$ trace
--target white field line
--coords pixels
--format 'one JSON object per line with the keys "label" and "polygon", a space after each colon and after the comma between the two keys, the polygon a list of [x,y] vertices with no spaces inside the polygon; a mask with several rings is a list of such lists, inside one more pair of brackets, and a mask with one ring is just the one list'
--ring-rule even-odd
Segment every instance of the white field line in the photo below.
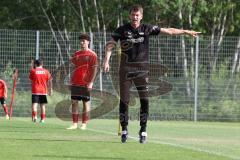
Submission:
{"label": "white field line", "polygon": [[[230,155],[223,154],[219,152],[215,152],[201,149],[194,147],[172,143],[162,141],[158,140],[149,140],[148,138],[148,143],[162,144],[167,145],[173,146],[177,147],[191,150],[196,151],[202,152],[215,155],[222,156],[227,157],[225,158],[230,158],[234,160],[240,160],[240,157],[238,157]],[[99,130],[87,128],[87,130],[95,132],[100,133],[111,135],[117,136],[117,131],[116,133],[108,131]],[[131,139],[138,141],[139,139],[138,137],[134,137],[129,135],[128,137]],[[24,120],[22,119],[19,119],[17,120],[24,121],[31,121],[27,119]],[[118,138],[120,139],[120,137]],[[119,141],[120,144],[120,140]]]}
{"label": "white field line", "polygon": [[[240,157],[233,156],[224,154],[217,152],[210,151],[201,149],[195,147],[191,147],[189,146],[183,145],[172,143],[162,141],[158,140],[149,140],[148,138],[148,143],[162,144],[167,145],[168,145],[181,148],[188,149],[190,150],[202,152],[215,155],[222,156],[233,159],[234,160],[240,160]],[[117,132],[115,133],[107,131],[93,129],[87,128],[87,130],[95,132],[102,133],[110,135],[116,135],[117,137]],[[137,137],[135,137],[128,135],[129,138],[137,141],[140,139]],[[120,140],[120,137],[119,138]],[[120,141],[119,142],[120,144]]]}

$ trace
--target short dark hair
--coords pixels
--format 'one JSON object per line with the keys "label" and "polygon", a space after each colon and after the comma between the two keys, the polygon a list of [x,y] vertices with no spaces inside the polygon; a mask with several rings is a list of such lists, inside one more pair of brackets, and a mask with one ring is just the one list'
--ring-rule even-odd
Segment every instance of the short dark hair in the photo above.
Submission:
{"label": "short dark hair", "polygon": [[86,33],[82,33],[81,35],[80,33],[79,40],[84,39],[90,41],[90,36]]}
{"label": "short dark hair", "polygon": [[134,5],[130,8],[129,13],[130,15],[132,11],[135,12],[140,11],[143,15],[143,9],[141,5]]}
{"label": "short dark hair", "polygon": [[34,62],[34,66],[37,67],[41,66],[43,63],[41,59],[36,59]]}

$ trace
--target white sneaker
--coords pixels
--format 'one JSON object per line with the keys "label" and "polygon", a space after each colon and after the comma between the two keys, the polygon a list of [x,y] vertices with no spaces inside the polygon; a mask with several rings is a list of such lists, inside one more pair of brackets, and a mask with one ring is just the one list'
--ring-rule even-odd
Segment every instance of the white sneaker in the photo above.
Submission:
{"label": "white sneaker", "polygon": [[73,130],[78,128],[79,127],[75,124],[72,125],[66,129],[70,130]]}
{"label": "white sneaker", "polygon": [[87,124],[86,123],[82,123],[80,130],[81,129],[82,130],[86,130]]}
{"label": "white sneaker", "polygon": [[6,116],[6,120],[9,120],[10,119],[8,113]]}

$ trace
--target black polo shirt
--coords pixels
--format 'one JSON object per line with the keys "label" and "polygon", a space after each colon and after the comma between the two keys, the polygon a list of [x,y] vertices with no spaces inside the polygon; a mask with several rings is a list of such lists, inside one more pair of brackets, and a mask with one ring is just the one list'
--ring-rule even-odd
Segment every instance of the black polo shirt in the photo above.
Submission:
{"label": "black polo shirt", "polygon": [[138,65],[137,66],[147,67],[149,64],[149,37],[152,35],[158,35],[160,32],[160,27],[151,25],[143,24],[142,24],[137,28],[136,29],[132,27],[130,23],[127,24],[122,26],[121,26],[115,30],[113,34],[112,33],[112,37],[116,42],[120,40],[121,44],[121,52],[122,50],[120,68],[121,68]]}

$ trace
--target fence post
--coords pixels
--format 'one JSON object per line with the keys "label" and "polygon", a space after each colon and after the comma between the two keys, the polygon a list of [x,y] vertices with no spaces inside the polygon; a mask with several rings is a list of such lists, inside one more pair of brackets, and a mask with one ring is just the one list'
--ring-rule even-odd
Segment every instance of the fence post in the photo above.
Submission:
{"label": "fence post", "polygon": [[197,120],[197,116],[198,100],[198,69],[199,65],[198,67],[199,63],[199,36],[197,36],[196,39],[196,51],[195,66],[195,85],[194,89],[195,87],[194,100],[194,122],[198,121]]}
{"label": "fence post", "polygon": [[[99,56],[99,63],[98,64],[100,69],[99,70],[99,88],[101,92],[103,89],[103,84],[102,69],[101,65],[102,59],[102,54],[103,48],[102,41],[100,40],[99,45],[99,51],[98,56],[99,54],[98,58]],[[101,39],[102,39],[102,34],[98,32],[97,36],[98,34],[98,39]]]}
{"label": "fence post", "polygon": [[40,33],[38,29],[36,32],[36,54],[35,59],[39,59],[39,41]]}
{"label": "fence post", "polygon": [[103,89],[103,82],[102,67],[102,63],[101,65],[102,61],[102,58],[103,54],[102,56],[103,48],[105,47],[102,47],[102,43],[100,41],[99,46],[100,44],[99,51],[99,69],[100,67],[99,72],[99,81],[100,85],[99,83],[100,87],[100,91],[104,90]]}

